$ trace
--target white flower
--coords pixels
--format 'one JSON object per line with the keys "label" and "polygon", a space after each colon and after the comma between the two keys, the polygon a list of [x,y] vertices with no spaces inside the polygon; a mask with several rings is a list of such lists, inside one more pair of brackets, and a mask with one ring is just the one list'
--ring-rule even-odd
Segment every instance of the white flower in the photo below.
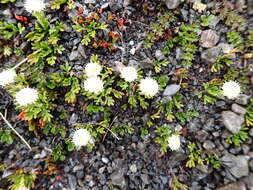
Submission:
{"label": "white flower", "polygon": [[234,99],[235,98],[239,95],[241,91],[240,86],[237,82],[233,81],[228,81],[230,82],[225,82],[222,87],[223,93],[223,95],[230,99]]}
{"label": "white flower", "polygon": [[169,146],[171,150],[178,150],[180,147],[180,136],[178,135],[171,135],[168,140],[168,146]]}
{"label": "white flower", "polygon": [[38,98],[38,94],[37,90],[30,88],[24,88],[22,89],[18,92],[17,92],[15,97],[18,104],[22,106],[27,106],[25,105],[31,104],[36,102]]}
{"label": "white flower", "polygon": [[95,76],[99,75],[102,69],[100,65],[97,63],[96,63],[90,62],[92,63],[88,63],[85,68],[86,75],[89,77],[94,76]]}
{"label": "white flower", "polygon": [[46,5],[43,0],[25,0],[24,6],[26,11],[31,13],[36,12],[40,12],[44,10],[46,6]]}
{"label": "white flower", "polygon": [[147,78],[145,79],[141,79],[140,84],[140,89],[143,94],[149,96],[153,96],[157,93],[159,89],[159,85],[158,85],[157,81],[151,78]]}
{"label": "white flower", "polygon": [[195,3],[194,1],[193,8],[195,10],[196,10],[200,13],[204,11],[206,9],[207,5],[202,3],[198,1],[196,1]]}
{"label": "white flower", "polygon": [[85,129],[79,129],[75,131],[73,136],[72,140],[75,146],[83,146],[87,145],[90,140],[91,140],[91,136],[89,132],[90,131],[88,131]]}
{"label": "white flower", "polygon": [[0,86],[4,86],[14,82],[14,80],[16,76],[16,74],[14,70],[8,69],[10,70],[6,70],[0,73]]}
{"label": "white flower", "polygon": [[29,188],[25,186],[22,186],[17,189],[18,190],[29,190]]}
{"label": "white flower", "polygon": [[121,74],[121,77],[127,81],[127,82],[131,82],[137,79],[138,75],[138,74],[135,68],[130,66],[126,66],[128,67],[123,67],[121,71],[120,70]]}
{"label": "white flower", "polygon": [[85,90],[90,92],[93,93],[98,94],[98,93],[103,91],[103,81],[98,77],[95,76],[87,78],[84,82],[84,88]]}

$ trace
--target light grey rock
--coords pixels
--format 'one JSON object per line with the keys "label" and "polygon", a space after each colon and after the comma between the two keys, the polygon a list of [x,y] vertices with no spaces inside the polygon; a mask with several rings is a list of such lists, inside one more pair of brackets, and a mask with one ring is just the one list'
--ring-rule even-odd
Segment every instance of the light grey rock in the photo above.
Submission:
{"label": "light grey rock", "polygon": [[239,132],[244,121],[244,120],[243,116],[235,114],[234,112],[230,111],[224,111],[220,114],[222,115],[222,120],[225,126],[230,132],[234,134]]}
{"label": "light grey rock", "polygon": [[250,97],[250,96],[244,94],[240,94],[235,100],[236,103],[243,105],[247,105],[249,101]]}
{"label": "light grey rock", "polygon": [[215,46],[219,40],[219,36],[217,35],[215,31],[211,30],[206,30],[201,33],[200,44],[201,46],[207,48],[211,48]]}
{"label": "light grey rock", "polygon": [[109,159],[105,157],[102,157],[102,161],[104,164],[108,164],[109,163]]}
{"label": "light grey rock", "polygon": [[242,155],[236,156],[235,156],[231,154],[227,153],[227,154],[223,156],[220,160],[228,171],[235,177],[239,179],[240,178],[246,176],[248,176],[249,172],[248,160],[247,156]]}
{"label": "light grey rock", "polygon": [[252,172],[249,176],[242,178],[242,180],[246,185],[246,186],[249,190],[253,190],[253,174]]}
{"label": "light grey rock", "polygon": [[214,18],[209,22],[209,26],[211,29],[215,29],[216,25],[218,24],[220,20],[218,16],[214,16]]}
{"label": "light grey rock", "polygon": [[76,123],[78,119],[78,115],[74,113],[73,113],[70,118],[69,121],[69,125],[75,124]]}
{"label": "light grey rock", "polygon": [[217,188],[215,189],[218,190],[246,190],[246,187],[244,183],[242,182],[233,182],[235,183],[230,183]]}
{"label": "light grey rock", "polygon": [[69,56],[69,60],[71,61],[74,61],[80,59],[81,57],[80,53],[79,52],[74,50],[74,52],[73,50]]}
{"label": "light grey rock", "polygon": [[147,174],[141,174],[141,179],[144,185],[145,184],[149,184],[149,179]]}
{"label": "light grey rock", "polygon": [[206,140],[203,144],[203,147],[208,150],[210,150],[214,148],[215,148],[215,144],[211,141],[210,140]]}
{"label": "light grey rock", "polygon": [[156,59],[161,60],[165,59],[165,57],[161,50],[157,50],[156,49],[155,54]]}
{"label": "light grey rock", "polygon": [[202,61],[209,63],[214,63],[219,55],[220,55],[221,51],[221,48],[216,46],[215,47],[208,49],[202,52],[201,57]]}
{"label": "light grey rock", "polygon": [[180,0],[164,0],[165,3],[168,9],[174,9],[178,7],[180,3]]}
{"label": "light grey rock", "polygon": [[219,46],[222,50],[224,54],[226,54],[230,53],[233,48],[234,48],[233,45],[225,43],[219,43],[218,48]]}
{"label": "light grey rock", "polygon": [[96,2],[96,0],[85,0],[85,4],[95,4]]}
{"label": "light grey rock", "polygon": [[76,190],[77,188],[77,182],[75,176],[69,174],[67,175],[68,177],[68,182],[70,189],[71,190]]}
{"label": "light grey rock", "polygon": [[177,93],[180,89],[180,85],[172,84],[173,85],[168,85],[165,89],[163,93],[163,96],[172,96]]}
{"label": "light grey rock", "polygon": [[109,2],[109,6],[112,12],[115,12],[119,10],[123,7],[123,4],[122,0],[110,0]]}
{"label": "light grey rock", "polygon": [[78,49],[77,49],[80,54],[83,58],[87,58],[84,47],[82,44],[79,44],[78,47]]}
{"label": "light grey rock", "polygon": [[126,189],[127,187],[127,182],[124,176],[124,174],[122,170],[120,170],[113,172],[110,176],[111,181],[112,179],[112,184],[121,188],[122,189]]}
{"label": "light grey rock", "polygon": [[246,109],[244,107],[240,106],[237,104],[232,104],[232,107],[231,108],[233,112],[243,115],[245,115],[246,111]]}

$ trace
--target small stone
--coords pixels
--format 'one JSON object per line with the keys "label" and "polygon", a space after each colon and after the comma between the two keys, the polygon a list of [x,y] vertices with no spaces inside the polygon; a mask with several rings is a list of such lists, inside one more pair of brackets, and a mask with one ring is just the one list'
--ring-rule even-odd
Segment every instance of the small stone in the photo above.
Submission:
{"label": "small stone", "polygon": [[231,108],[233,112],[243,115],[245,115],[246,111],[246,109],[244,107],[240,106],[237,104],[232,104],[232,107]]}
{"label": "small stone", "polygon": [[102,161],[104,164],[108,164],[109,163],[109,159],[105,157],[102,157]]}
{"label": "small stone", "polygon": [[250,96],[244,94],[240,94],[235,100],[236,103],[243,105],[247,105],[249,101],[250,97]]}
{"label": "small stone", "polygon": [[109,6],[112,12],[116,12],[117,11],[123,7],[123,2],[120,0],[110,0],[109,2]]}
{"label": "small stone", "polygon": [[253,174],[252,172],[249,176],[242,178],[242,180],[246,185],[249,190],[253,190]]}
{"label": "small stone", "polygon": [[246,190],[245,184],[241,182],[233,182],[235,183],[230,183],[217,188],[215,189],[218,190]]}
{"label": "small stone", "polygon": [[133,55],[135,54],[136,50],[134,47],[130,49],[130,54]]}
{"label": "small stone", "polygon": [[224,54],[228,54],[231,53],[231,52],[233,48],[234,47],[230,44],[224,43],[219,43],[218,48],[219,46],[222,50]]}
{"label": "small stone", "polygon": [[132,164],[130,167],[130,171],[134,173],[138,172],[137,171],[137,169],[136,164]]}
{"label": "small stone", "polygon": [[76,123],[78,119],[78,115],[74,113],[73,113],[70,118],[69,121],[69,125],[75,124]]}
{"label": "small stone", "polygon": [[165,57],[161,50],[157,50],[156,49],[155,54],[156,59],[161,60],[165,59]]}
{"label": "small stone", "polygon": [[218,16],[214,16],[212,20],[209,22],[209,26],[211,29],[215,29],[216,25],[218,24],[220,20]]}
{"label": "small stone", "polygon": [[96,2],[96,0],[85,0],[85,4],[95,4]]}
{"label": "small stone", "polygon": [[141,179],[144,185],[149,184],[149,182],[148,175],[146,174],[141,174]]}
{"label": "small stone", "polygon": [[133,46],[134,45],[134,41],[132,39],[129,43],[129,45]]}
{"label": "small stone", "polygon": [[220,160],[228,171],[235,177],[239,179],[240,178],[244,176],[248,176],[249,172],[249,170],[247,156],[242,155],[236,156],[235,156],[231,154],[227,153],[227,154],[223,156]]}
{"label": "small stone", "polygon": [[215,47],[208,49],[202,52],[201,57],[202,61],[209,63],[214,63],[217,59],[217,58],[221,52],[221,48],[216,46]]}
{"label": "small stone", "polygon": [[78,49],[77,49],[80,54],[83,58],[87,58],[84,47],[82,44],[79,44]]}
{"label": "small stone", "polygon": [[222,120],[225,126],[230,132],[234,134],[239,132],[244,121],[244,120],[243,116],[238,115],[231,111],[223,111],[221,115],[222,115]]}
{"label": "small stone", "polygon": [[215,148],[215,144],[211,141],[210,140],[206,140],[203,144],[203,147],[208,150],[210,150],[214,148]]}
{"label": "small stone", "polygon": [[68,174],[67,177],[68,175],[68,180],[69,184],[68,182],[70,189],[71,190],[76,190],[77,188],[77,182],[75,176]]}
{"label": "small stone", "polygon": [[77,51],[72,51],[70,55],[69,54],[69,59],[70,61],[74,61],[80,59],[81,57],[80,53]]}
{"label": "small stone", "polygon": [[98,172],[101,174],[105,171],[106,167],[103,167],[99,168]]}
{"label": "small stone", "polygon": [[164,0],[166,5],[168,9],[174,9],[178,7],[180,3],[180,0]]}
{"label": "small stone", "polygon": [[116,171],[110,175],[111,181],[112,179],[112,184],[121,188],[122,189],[126,189],[127,185],[127,183],[123,173],[123,171],[119,170],[117,171]]}
{"label": "small stone", "polygon": [[219,40],[219,36],[217,35],[215,31],[211,30],[206,30],[202,32],[200,40],[200,45],[203,47],[207,48],[211,48],[215,46]]}
{"label": "small stone", "polygon": [[163,93],[163,96],[171,96],[177,93],[180,89],[180,85],[172,84],[173,85],[168,85],[165,89]]}

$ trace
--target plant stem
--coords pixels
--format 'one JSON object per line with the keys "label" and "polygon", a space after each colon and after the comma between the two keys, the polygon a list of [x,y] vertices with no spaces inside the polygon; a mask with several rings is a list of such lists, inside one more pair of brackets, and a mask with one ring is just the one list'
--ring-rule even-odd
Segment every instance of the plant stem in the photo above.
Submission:
{"label": "plant stem", "polygon": [[[18,67],[24,63],[29,59],[27,58],[26,58],[20,62],[12,68],[14,70]],[[37,52],[42,51],[40,49],[38,50],[31,54],[39,53]]]}
{"label": "plant stem", "polygon": [[10,126],[11,130],[13,130],[16,134],[25,144],[31,151],[32,148],[31,147],[25,139],[17,132],[7,120],[1,112],[0,111],[0,115],[4,121],[8,126],[9,128]]}

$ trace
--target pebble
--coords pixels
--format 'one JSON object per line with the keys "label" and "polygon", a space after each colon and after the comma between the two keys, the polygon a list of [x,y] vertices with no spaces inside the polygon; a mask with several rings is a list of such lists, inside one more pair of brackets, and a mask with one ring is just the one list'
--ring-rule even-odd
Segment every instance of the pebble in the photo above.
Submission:
{"label": "pebble", "polygon": [[205,48],[211,48],[215,46],[219,40],[219,36],[217,35],[215,31],[211,30],[206,30],[202,32],[200,40],[200,45]]}
{"label": "pebble", "polygon": [[180,89],[180,85],[172,84],[173,85],[168,85],[165,89],[163,93],[163,96],[172,96],[177,93]]}
{"label": "pebble", "polygon": [[211,141],[210,140],[206,140],[203,144],[203,147],[208,150],[210,150],[214,148],[215,148],[215,144]]}
{"label": "pebble", "polygon": [[235,100],[236,103],[243,105],[247,105],[249,101],[250,97],[250,96],[244,94],[240,94]]}
{"label": "pebble", "polygon": [[244,121],[244,120],[243,116],[238,115],[231,111],[224,111],[220,114],[222,115],[222,120],[225,126],[230,132],[234,134],[239,132]]}
{"label": "pebble", "polygon": [[71,61],[74,61],[80,59],[81,57],[80,53],[79,52],[74,50],[74,52],[73,50],[69,56],[69,60]]}
{"label": "pebble", "polygon": [[180,3],[180,0],[164,0],[166,5],[168,9],[174,9],[178,7]]}
{"label": "pebble", "polygon": [[112,184],[121,188],[121,189],[125,189],[127,188],[127,184],[126,180],[124,176],[124,174],[122,170],[120,170],[113,172],[110,176],[111,181],[112,179]]}
{"label": "pebble", "polygon": [[165,59],[165,57],[161,50],[156,50],[155,52],[155,56],[157,60],[161,60]]}
{"label": "pebble", "polygon": [[234,105],[233,103],[231,108],[233,112],[243,115],[245,115],[246,111],[246,109],[244,107],[240,106],[239,105],[234,103]]}
{"label": "pebble", "polygon": [[246,187],[244,183],[240,182],[233,182],[235,183],[230,183],[217,188],[215,189],[218,190],[246,190]]}
{"label": "pebble", "polygon": [[220,55],[221,51],[221,48],[216,46],[214,47],[213,47],[204,51],[201,53],[201,57],[202,61],[209,63],[213,63],[218,59],[216,58]]}

